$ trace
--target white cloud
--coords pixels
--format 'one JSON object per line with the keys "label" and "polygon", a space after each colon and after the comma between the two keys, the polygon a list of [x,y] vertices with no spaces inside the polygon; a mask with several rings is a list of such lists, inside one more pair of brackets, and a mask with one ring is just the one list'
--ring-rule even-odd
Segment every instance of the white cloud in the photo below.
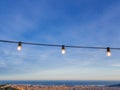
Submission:
{"label": "white cloud", "polygon": [[116,64],[112,64],[112,66],[116,67],[120,67],[120,64],[118,63]]}

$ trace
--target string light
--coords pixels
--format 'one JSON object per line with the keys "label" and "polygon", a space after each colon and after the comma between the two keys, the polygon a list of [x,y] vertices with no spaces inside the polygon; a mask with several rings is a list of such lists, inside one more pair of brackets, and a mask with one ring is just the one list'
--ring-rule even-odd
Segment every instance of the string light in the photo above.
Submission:
{"label": "string light", "polygon": [[109,47],[107,47],[107,56],[111,56],[111,52]]}
{"label": "string light", "polygon": [[[65,47],[70,48],[82,48],[95,49],[107,49],[107,56],[111,56],[111,52],[110,49],[119,50],[120,50],[120,48],[114,48],[110,47],[112,48],[108,47],[97,47],[83,46],[74,46],[64,45],[66,46],[62,45],[62,54],[65,54]],[[22,44],[35,45],[42,46],[46,46],[57,47],[61,47],[61,45],[51,44],[44,44],[38,43],[24,42],[20,42],[7,40],[0,40],[0,42],[11,43],[17,43],[18,45],[17,49],[20,50],[22,49]]]}
{"label": "string light", "polygon": [[62,54],[65,54],[65,47],[66,46],[62,45]]}
{"label": "string light", "polygon": [[18,42],[18,46],[17,49],[19,52],[22,48],[22,43],[20,42]]}

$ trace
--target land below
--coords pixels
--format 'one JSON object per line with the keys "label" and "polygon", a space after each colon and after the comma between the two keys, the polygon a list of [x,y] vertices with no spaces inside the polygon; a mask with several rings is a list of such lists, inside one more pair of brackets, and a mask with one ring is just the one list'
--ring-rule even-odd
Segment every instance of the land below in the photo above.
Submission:
{"label": "land below", "polygon": [[4,85],[0,85],[0,90],[120,90],[120,84],[115,85],[103,86],[63,86],[65,85],[57,86],[51,86],[37,85],[21,85],[11,84],[8,84]]}

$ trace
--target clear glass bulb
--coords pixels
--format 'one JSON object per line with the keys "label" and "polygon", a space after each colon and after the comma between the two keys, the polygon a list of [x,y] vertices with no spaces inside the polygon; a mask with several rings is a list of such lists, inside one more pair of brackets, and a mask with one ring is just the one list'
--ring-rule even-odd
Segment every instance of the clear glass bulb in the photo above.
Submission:
{"label": "clear glass bulb", "polygon": [[65,54],[65,47],[66,46],[62,45],[62,54]]}
{"label": "clear glass bulb", "polygon": [[22,46],[18,46],[17,49],[19,52],[22,48]]}
{"label": "clear glass bulb", "polygon": [[18,42],[18,46],[17,49],[19,52],[22,48],[22,43],[20,42]]}
{"label": "clear glass bulb", "polygon": [[111,56],[111,52],[109,52],[111,51],[107,52],[107,56]]}
{"label": "clear glass bulb", "polygon": [[65,54],[65,49],[62,49],[62,54]]}
{"label": "clear glass bulb", "polygon": [[107,56],[111,56],[111,54],[110,47],[107,47]]}

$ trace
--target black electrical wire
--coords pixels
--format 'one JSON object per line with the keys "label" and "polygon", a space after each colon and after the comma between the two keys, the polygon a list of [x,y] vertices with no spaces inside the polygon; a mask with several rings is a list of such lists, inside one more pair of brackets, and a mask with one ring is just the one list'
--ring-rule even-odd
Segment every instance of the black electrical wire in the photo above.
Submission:
{"label": "black electrical wire", "polygon": [[[26,42],[16,41],[4,40],[0,40],[0,42],[11,43],[17,43],[21,42],[21,44],[35,45],[42,46],[47,46],[58,47],[62,47],[63,45],[52,44],[46,44],[38,43]],[[111,49],[120,50],[120,48],[116,48],[108,47],[97,47],[83,46],[74,46],[64,45],[65,46],[63,47],[74,48],[82,48],[95,49],[105,49],[110,48]]]}

